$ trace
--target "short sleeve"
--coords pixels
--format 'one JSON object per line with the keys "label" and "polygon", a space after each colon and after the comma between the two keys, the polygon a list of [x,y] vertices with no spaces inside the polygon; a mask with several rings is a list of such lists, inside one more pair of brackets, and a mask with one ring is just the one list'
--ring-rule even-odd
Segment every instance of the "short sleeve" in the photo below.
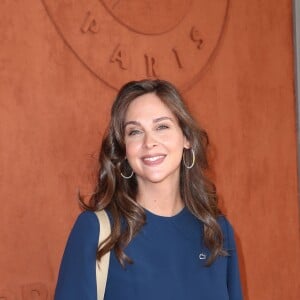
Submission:
{"label": "short sleeve", "polygon": [[227,285],[229,297],[230,300],[242,300],[243,298],[241,286],[239,267],[236,245],[233,228],[226,218],[222,218],[222,222],[221,222],[225,237],[224,245],[229,255],[227,259],[228,259],[227,268]]}
{"label": "short sleeve", "polygon": [[69,236],[63,256],[60,268],[54,299],[57,300],[75,299],[96,300],[97,298],[96,275],[96,256],[98,244],[99,232],[99,223],[96,215],[92,212],[87,211],[80,214],[73,227]]}

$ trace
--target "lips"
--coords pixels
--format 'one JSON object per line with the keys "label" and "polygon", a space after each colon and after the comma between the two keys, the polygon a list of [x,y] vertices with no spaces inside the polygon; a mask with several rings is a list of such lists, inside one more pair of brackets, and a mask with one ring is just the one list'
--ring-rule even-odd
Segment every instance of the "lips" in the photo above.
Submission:
{"label": "lips", "polygon": [[149,166],[153,166],[158,165],[163,162],[164,158],[165,160],[166,155],[160,154],[155,154],[157,155],[145,156],[143,157],[142,160],[145,165]]}

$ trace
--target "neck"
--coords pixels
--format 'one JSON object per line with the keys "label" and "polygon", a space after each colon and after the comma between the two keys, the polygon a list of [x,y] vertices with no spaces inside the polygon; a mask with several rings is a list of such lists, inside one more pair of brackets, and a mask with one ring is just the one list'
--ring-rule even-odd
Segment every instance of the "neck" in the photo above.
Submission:
{"label": "neck", "polygon": [[179,187],[174,189],[174,184],[168,183],[146,183],[142,182],[138,184],[139,189],[137,197],[137,201],[141,206],[155,214],[163,216],[172,216],[176,214],[182,210],[184,206],[183,202],[180,195],[179,184],[175,185],[175,186]]}

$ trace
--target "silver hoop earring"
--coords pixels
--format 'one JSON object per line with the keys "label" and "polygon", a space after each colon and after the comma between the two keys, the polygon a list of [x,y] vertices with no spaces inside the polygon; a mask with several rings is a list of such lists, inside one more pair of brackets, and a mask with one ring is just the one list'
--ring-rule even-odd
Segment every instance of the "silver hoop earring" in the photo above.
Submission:
{"label": "silver hoop earring", "polygon": [[195,154],[193,149],[190,149],[190,150],[192,154],[192,161],[191,165],[187,165],[185,158],[185,154],[184,153],[186,152],[183,152],[183,162],[184,166],[188,169],[190,169],[194,166],[195,162]]}
{"label": "silver hoop earring", "polygon": [[[120,169],[120,174],[124,179],[128,179],[132,178],[134,173],[132,169],[131,171],[131,174],[128,176],[124,175]],[[125,160],[126,162],[126,159]]]}
{"label": "silver hoop earring", "polygon": [[129,179],[133,177],[134,172],[133,173],[133,170],[129,176],[125,176],[122,172],[120,172],[121,176],[125,179]]}

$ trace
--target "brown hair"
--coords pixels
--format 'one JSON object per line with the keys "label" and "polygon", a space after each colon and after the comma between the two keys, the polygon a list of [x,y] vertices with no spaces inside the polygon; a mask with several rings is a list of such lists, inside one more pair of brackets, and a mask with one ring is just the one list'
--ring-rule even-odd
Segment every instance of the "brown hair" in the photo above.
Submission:
{"label": "brown hair", "polygon": [[[218,255],[227,255],[223,248],[223,235],[216,218],[221,214],[218,208],[216,190],[214,185],[205,174],[208,169],[207,151],[208,137],[205,131],[199,127],[187,109],[180,94],[174,86],[166,80],[148,80],[133,81],[126,84],[121,88],[112,106],[110,122],[103,139],[99,157],[99,169],[98,180],[95,190],[90,199],[89,206],[83,204],[82,196],[80,198],[84,208],[94,210],[105,209],[110,212],[112,219],[112,230],[111,235],[105,243],[102,249],[98,249],[97,258],[101,259],[104,254],[113,249],[118,259],[123,266],[127,263],[132,263],[131,259],[124,253],[124,249],[145,223],[146,219],[144,209],[135,201],[138,187],[135,175],[130,179],[124,179],[121,175],[121,167],[125,157],[124,128],[125,115],[128,107],[133,100],[139,96],[149,93],[155,93],[177,118],[181,128],[195,154],[195,164],[192,169],[187,169],[181,161],[180,171],[180,193],[185,204],[192,214],[204,223],[204,242],[210,251],[210,255],[207,265],[211,264]],[[186,154],[191,153],[188,149]]]}

